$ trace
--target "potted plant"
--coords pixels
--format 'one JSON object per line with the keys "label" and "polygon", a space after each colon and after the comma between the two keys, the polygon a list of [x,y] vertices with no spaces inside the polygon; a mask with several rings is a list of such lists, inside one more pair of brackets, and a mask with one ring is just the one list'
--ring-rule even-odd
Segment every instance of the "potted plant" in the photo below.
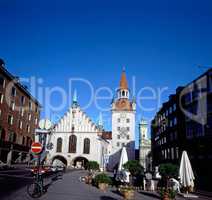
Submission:
{"label": "potted plant", "polygon": [[135,199],[135,191],[133,187],[131,186],[120,186],[119,190],[122,195],[123,195],[124,199],[128,200],[132,200]]}
{"label": "potted plant", "polygon": [[170,189],[162,188],[160,191],[160,195],[162,200],[174,200],[176,196],[176,192],[175,191]]}
{"label": "potted plant", "polygon": [[111,184],[111,182],[112,182],[110,177],[104,173],[103,173],[96,175],[96,176],[94,180],[95,185],[98,186],[99,189],[104,192],[108,189],[109,184]]}
{"label": "potted plant", "polygon": [[95,171],[98,171],[99,169],[99,164],[95,161],[89,161],[86,166],[86,169],[90,171],[89,172],[87,176],[85,176],[85,183],[87,184],[91,184],[93,179],[93,177],[95,173]]}
{"label": "potted plant", "polygon": [[86,175],[85,178],[85,183],[88,184],[92,184],[93,177],[92,173],[88,173],[87,177]]}

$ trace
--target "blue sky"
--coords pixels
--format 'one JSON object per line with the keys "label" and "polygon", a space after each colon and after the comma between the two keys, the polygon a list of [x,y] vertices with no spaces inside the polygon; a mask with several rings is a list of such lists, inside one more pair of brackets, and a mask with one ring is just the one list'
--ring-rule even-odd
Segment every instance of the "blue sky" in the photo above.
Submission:
{"label": "blue sky", "polygon": [[[197,68],[198,64],[212,66],[212,0],[160,1],[141,1],[103,1],[74,1],[68,0],[52,1],[0,0],[0,57],[6,61],[7,68],[13,73],[21,77],[30,77],[43,78],[43,83],[39,86],[52,88],[56,86],[68,91],[68,79],[79,77],[90,81],[96,91],[100,87],[108,87],[114,91],[118,86],[122,68],[125,65],[130,87],[132,88],[132,77],[136,78],[136,95],[143,87],[152,87],[155,92],[157,88],[167,88],[160,99],[159,104],[167,99],[169,94],[173,93],[177,86],[186,84],[205,70]],[[158,109],[158,100],[143,100],[142,105],[147,108],[155,108],[151,111],[145,111],[138,107],[137,114],[138,121],[141,117],[150,120]],[[85,84],[77,82],[73,84],[73,88],[77,89],[79,104],[84,106],[90,97],[90,92]],[[93,103],[86,111],[91,118],[96,122],[99,110]],[[51,98],[51,103],[56,106],[60,104],[61,98],[58,93],[54,93]],[[55,114],[61,116],[69,107],[68,103],[63,109],[51,114],[52,120],[56,120]],[[111,99],[98,101],[103,108],[109,106]],[[104,119],[110,119],[110,112],[103,112]],[[106,128],[110,130],[110,124],[105,123]],[[150,94],[143,92],[142,97]],[[39,98],[38,93],[33,94]],[[109,94],[103,91],[103,95]],[[72,94],[68,94],[70,100]],[[42,105],[44,100],[40,99]]]}

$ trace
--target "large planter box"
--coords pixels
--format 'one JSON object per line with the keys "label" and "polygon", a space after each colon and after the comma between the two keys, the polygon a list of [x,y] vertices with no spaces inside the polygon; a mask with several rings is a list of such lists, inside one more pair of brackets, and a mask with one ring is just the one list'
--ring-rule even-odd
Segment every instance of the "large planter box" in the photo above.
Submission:
{"label": "large planter box", "polygon": [[124,197],[124,199],[129,200],[134,200],[135,198],[135,191],[133,190],[124,190],[126,191],[122,191],[122,193]]}
{"label": "large planter box", "polygon": [[108,188],[108,184],[104,183],[100,183],[99,182],[98,187],[101,191],[106,192],[106,191]]}

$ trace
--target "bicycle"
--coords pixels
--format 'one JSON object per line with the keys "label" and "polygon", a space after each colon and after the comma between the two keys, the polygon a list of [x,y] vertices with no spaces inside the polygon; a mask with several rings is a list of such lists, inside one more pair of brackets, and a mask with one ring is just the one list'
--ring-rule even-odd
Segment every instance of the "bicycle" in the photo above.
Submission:
{"label": "bicycle", "polygon": [[43,174],[42,172],[35,175],[37,176],[34,176],[34,180],[33,183],[29,184],[27,187],[27,192],[30,197],[34,198],[38,198],[42,196],[46,191],[45,187],[44,189],[43,180]]}

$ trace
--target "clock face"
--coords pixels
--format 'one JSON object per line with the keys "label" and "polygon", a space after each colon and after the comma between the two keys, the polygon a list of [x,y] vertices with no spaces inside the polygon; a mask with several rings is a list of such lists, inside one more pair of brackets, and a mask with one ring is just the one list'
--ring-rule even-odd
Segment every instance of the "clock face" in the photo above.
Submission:
{"label": "clock face", "polygon": [[127,128],[123,127],[121,127],[119,133],[120,131],[120,135],[122,139],[123,138],[127,137],[127,132],[128,132]]}

